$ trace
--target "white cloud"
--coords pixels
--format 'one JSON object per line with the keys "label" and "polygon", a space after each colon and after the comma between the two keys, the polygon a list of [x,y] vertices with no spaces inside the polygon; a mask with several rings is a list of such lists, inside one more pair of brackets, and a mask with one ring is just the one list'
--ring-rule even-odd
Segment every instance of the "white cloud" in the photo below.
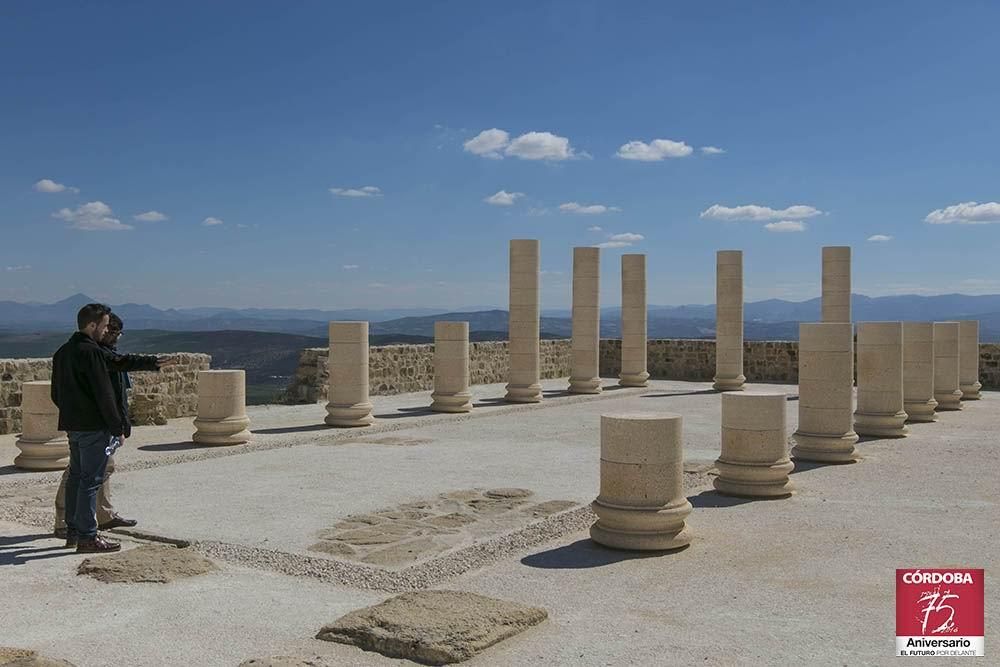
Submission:
{"label": "white cloud", "polygon": [[721,148],[713,146],[704,146],[700,148],[700,149],[703,154],[710,155],[714,155],[723,154],[727,151]]}
{"label": "white cloud", "polygon": [[528,209],[527,214],[529,216],[535,217],[548,215],[550,213],[549,209],[542,207],[533,207]]}
{"label": "white cloud", "polygon": [[609,240],[614,241],[636,242],[644,240],[644,236],[640,234],[634,233],[620,233],[609,236]]}
{"label": "white cloud", "polygon": [[932,224],[983,224],[1000,223],[1000,202],[991,202],[980,204],[976,202],[964,202],[941,209],[937,209],[929,213],[925,218],[925,222]]}
{"label": "white cloud", "polygon": [[806,229],[806,224],[800,221],[784,220],[786,221],[771,222],[764,225],[765,229],[771,232],[804,232]]}
{"label": "white cloud", "polygon": [[492,128],[481,132],[475,137],[464,142],[463,146],[465,151],[484,157],[492,159],[503,159],[502,151],[509,145],[509,135],[506,131],[496,128]]}
{"label": "white cloud", "polygon": [[618,248],[627,247],[633,244],[629,242],[619,241],[609,241],[607,242],[600,243],[595,247],[604,248]]}
{"label": "white cloud", "polygon": [[601,205],[602,204],[582,205],[576,202],[569,202],[560,205],[559,210],[566,213],[572,213],[586,215],[598,215],[610,212],[620,212],[620,207]]}
{"label": "white cloud", "polygon": [[366,198],[379,197],[383,195],[379,187],[373,186],[366,186],[359,188],[330,188],[329,191],[336,196],[351,198]]}
{"label": "white cloud", "polygon": [[529,160],[539,160],[560,161],[578,157],[588,157],[585,153],[577,153],[571,145],[568,139],[549,132],[527,132],[511,140],[509,133],[496,127],[481,132],[475,137],[464,142],[464,150],[479,156],[492,159],[501,159],[505,156]]}
{"label": "white cloud", "polygon": [[160,212],[153,210],[145,212],[133,216],[134,220],[145,222],[158,222],[168,220],[168,216]]}
{"label": "white cloud", "polygon": [[49,179],[41,179],[33,185],[33,189],[38,192],[47,193],[59,193],[67,191],[77,194],[80,192],[78,188],[67,186]]}
{"label": "white cloud", "polygon": [[667,158],[682,158],[692,154],[693,148],[682,141],[675,141],[667,139],[655,139],[648,143],[635,140],[622,145],[617,151],[616,156],[622,159],[641,161],[661,161]]}
{"label": "white cloud", "polygon": [[86,203],[74,209],[63,208],[52,214],[53,217],[69,222],[71,228],[86,231],[121,231],[134,229],[131,225],[125,224],[115,217],[111,208],[106,204],[100,201]]}
{"label": "white cloud", "polygon": [[31,270],[32,267],[29,265],[19,265],[15,266],[8,266],[4,269],[8,272],[18,272]]}
{"label": "white cloud", "polygon": [[202,222],[202,226],[215,226],[224,224],[223,220],[213,217],[206,217]]}
{"label": "white cloud", "polygon": [[800,220],[820,215],[822,211],[808,205],[794,205],[784,209],[773,209],[769,207],[757,205],[745,205],[734,207],[728,207],[716,204],[703,211],[700,215],[700,218],[724,221],[736,221],[743,220],[759,222],[764,222],[776,220]]}
{"label": "white cloud", "polygon": [[516,192],[509,193],[504,190],[501,190],[496,193],[484,199],[483,201],[489,204],[497,206],[510,206],[514,204],[517,199],[524,196],[524,193]]}
{"label": "white cloud", "polygon": [[893,237],[888,235],[878,234],[867,237],[867,241],[872,242],[886,242],[890,241]]}
{"label": "white cloud", "polygon": [[603,231],[601,227],[599,226],[594,225],[594,226],[589,227],[587,231],[592,232],[599,232]]}
{"label": "white cloud", "polygon": [[359,265],[353,264],[346,264],[342,266],[343,271],[344,270],[355,270],[359,268]]}

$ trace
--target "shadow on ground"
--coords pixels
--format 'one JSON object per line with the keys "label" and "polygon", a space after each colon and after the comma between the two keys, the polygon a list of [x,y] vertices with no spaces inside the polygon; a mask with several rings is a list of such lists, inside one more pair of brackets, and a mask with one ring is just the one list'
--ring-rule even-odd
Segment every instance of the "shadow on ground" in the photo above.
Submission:
{"label": "shadow on ground", "polygon": [[216,446],[199,444],[189,441],[182,441],[180,442],[168,443],[145,445],[137,447],[138,450],[157,452],[183,451],[195,449],[208,449],[217,448]]}
{"label": "shadow on ground", "polygon": [[767,497],[740,497],[724,495],[714,490],[706,490],[694,496],[687,497],[693,508],[722,508],[738,506],[754,502],[767,502],[788,499],[789,495],[769,498]]}
{"label": "shadow on ground", "polygon": [[65,549],[61,540],[52,546],[44,547],[27,547],[28,544],[48,538],[54,539],[50,533],[39,533],[30,535],[10,536],[0,536],[0,567],[14,565],[22,565],[30,561],[46,559],[75,554],[75,549]]}
{"label": "shadow on ground", "polygon": [[651,394],[645,394],[640,397],[644,398],[660,398],[673,397],[697,395],[717,394],[721,393],[713,389],[708,389],[704,390],[699,390],[683,392],[670,392]]}
{"label": "shadow on ground", "polygon": [[571,544],[530,555],[522,558],[521,563],[530,567],[544,569],[585,569],[605,566],[628,560],[657,557],[674,552],[660,551],[630,551],[613,549],[600,545],[589,539],[583,539]]}
{"label": "shadow on ground", "polygon": [[335,428],[323,423],[318,424],[312,424],[299,426],[281,427],[265,429],[250,429],[253,434],[281,434],[307,432],[332,429]]}

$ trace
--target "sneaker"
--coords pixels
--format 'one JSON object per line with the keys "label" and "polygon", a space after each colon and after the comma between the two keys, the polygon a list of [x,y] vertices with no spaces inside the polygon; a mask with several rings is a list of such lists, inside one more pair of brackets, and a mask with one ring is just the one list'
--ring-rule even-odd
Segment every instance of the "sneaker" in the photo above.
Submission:
{"label": "sneaker", "polygon": [[77,553],[106,553],[119,551],[121,547],[120,543],[106,540],[99,536],[89,539],[80,539],[77,546]]}

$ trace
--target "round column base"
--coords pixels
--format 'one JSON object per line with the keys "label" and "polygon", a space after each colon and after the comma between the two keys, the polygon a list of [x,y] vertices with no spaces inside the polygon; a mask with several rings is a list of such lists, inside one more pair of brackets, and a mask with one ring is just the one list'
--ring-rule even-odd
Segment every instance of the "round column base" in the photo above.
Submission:
{"label": "round column base", "polygon": [[719,392],[736,391],[743,391],[745,388],[746,377],[742,374],[736,377],[724,377],[716,376],[714,379],[713,389]]}
{"label": "round column base", "polygon": [[665,551],[678,549],[687,546],[690,542],[690,535],[686,529],[685,519],[692,512],[692,507],[686,498],[680,504],[658,508],[640,507],[631,508],[604,504],[599,497],[590,506],[599,519],[590,528],[591,537],[595,542],[611,548],[627,550],[640,550]]}
{"label": "round column base", "polygon": [[326,408],[328,414],[324,421],[327,425],[339,427],[359,427],[371,425],[374,421],[373,415],[371,414],[373,407],[369,401],[364,403],[348,404],[335,404],[329,403]]}
{"label": "round column base", "polygon": [[905,437],[909,435],[909,429],[904,425],[908,415],[904,410],[894,414],[878,413],[870,413],[854,412],[854,431],[859,435],[878,437]]}
{"label": "round column base", "polygon": [[797,431],[792,435],[796,444],[791,451],[792,457],[797,460],[827,463],[854,463],[861,457],[854,445],[858,440],[858,435],[852,431],[842,435],[825,435],[804,433]]}
{"label": "round column base", "polygon": [[51,440],[35,441],[21,437],[15,443],[16,447],[22,451],[13,459],[15,467],[26,470],[39,471],[49,471],[65,469],[69,464],[69,448],[68,439],[64,437],[56,438]]}
{"label": "round column base", "polygon": [[536,403],[541,402],[543,397],[541,387],[539,383],[535,383],[530,385],[520,385],[508,384],[506,387],[506,393],[504,400],[508,402],[519,403]]}
{"label": "round column base", "polygon": [[465,413],[471,411],[473,407],[471,400],[471,393],[467,392],[462,392],[458,393],[431,393],[432,402],[430,409],[435,412],[454,413]]}
{"label": "round column base", "polygon": [[962,395],[961,400],[980,400],[981,398],[980,390],[983,385],[979,382],[975,382],[977,383],[961,385],[960,388]]}
{"label": "round column base", "polygon": [[907,422],[929,423],[938,421],[935,411],[938,402],[932,398],[926,401],[904,402],[904,409],[907,414]]}
{"label": "round column base", "polygon": [[599,377],[585,378],[579,378],[571,377],[569,381],[568,391],[571,393],[584,394],[598,394],[602,393],[601,380]]}
{"label": "round column base", "polygon": [[644,387],[648,386],[649,373],[645,371],[638,373],[621,373],[620,378],[619,385],[626,387]]}
{"label": "round column base", "polygon": [[242,444],[251,440],[252,436],[248,428],[250,421],[248,417],[242,417],[226,419],[207,419],[198,417],[193,421],[196,431],[192,437],[192,441],[198,444],[215,445],[221,446]]}
{"label": "round column base", "polygon": [[795,466],[788,458],[770,464],[736,463],[720,460],[715,461],[715,465],[719,472],[713,483],[716,490],[725,495],[756,498],[777,498],[790,496],[794,491],[794,486],[788,476]]}
{"label": "round column base", "polygon": [[935,393],[935,398],[938,404],[936,409],[938,412],[945,411],[955,411],[965,409],[961,403],[962,391],[958,389],[952,392],[942,393]]}

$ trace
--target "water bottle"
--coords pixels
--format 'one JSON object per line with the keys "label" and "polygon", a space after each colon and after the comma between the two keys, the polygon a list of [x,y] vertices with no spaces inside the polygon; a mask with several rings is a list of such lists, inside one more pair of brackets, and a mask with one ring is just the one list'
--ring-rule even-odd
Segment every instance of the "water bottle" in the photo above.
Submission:
{"label": "water bottle", "polygon": [[121,439],[117,436],[112,436],[110,443],[105,450],[107,456],[111,456],[122,444]]}

